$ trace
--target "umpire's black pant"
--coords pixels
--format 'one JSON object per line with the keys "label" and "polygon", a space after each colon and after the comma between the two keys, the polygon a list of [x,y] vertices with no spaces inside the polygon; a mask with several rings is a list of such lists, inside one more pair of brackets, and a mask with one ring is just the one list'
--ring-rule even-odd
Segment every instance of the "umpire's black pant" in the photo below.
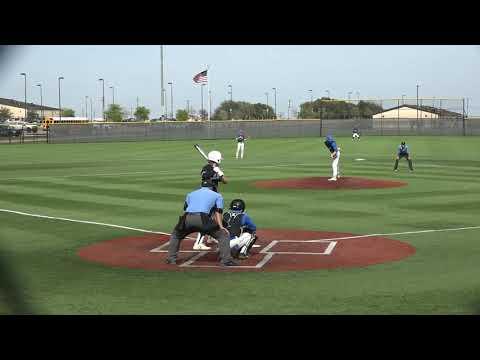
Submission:
{"label": "umpire's black pant", "polygon": [[220,259],[222,263],[232,260],[230,249],[229,235],[227,231],[221,230],[214,220],[207,213],[186,213],[180,217],[178,223],[175,227],[170,237],[168,256],[170,260],[176,260],[180,245],[180,242],[188,235],[194,232],[199,232],[203,234],[207,234],[218,240]]}

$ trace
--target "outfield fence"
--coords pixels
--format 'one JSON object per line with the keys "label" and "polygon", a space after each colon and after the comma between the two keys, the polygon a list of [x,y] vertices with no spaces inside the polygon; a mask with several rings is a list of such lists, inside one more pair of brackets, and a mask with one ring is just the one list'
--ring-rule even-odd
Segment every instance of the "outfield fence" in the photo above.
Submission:
{"label": "outfield fence", "polygon": [[383,119],[332,119],[292,120],[263,120],[192,122],[123,123],[90,124],[82,125],[51,125],[48,138],[48,143],[81,142],[135,141],[150,140],[183,140],[206,139],[227,139],[235,137],[240,129],[245,131],[248,136],[256,138],[320,137],[330,133],[337,136],[350,136],[353,128],[357,128],[362,135],[446,135],[461,136],[480,135],[480,118],[448,118],[426,119],[405,119],[397,118]]}

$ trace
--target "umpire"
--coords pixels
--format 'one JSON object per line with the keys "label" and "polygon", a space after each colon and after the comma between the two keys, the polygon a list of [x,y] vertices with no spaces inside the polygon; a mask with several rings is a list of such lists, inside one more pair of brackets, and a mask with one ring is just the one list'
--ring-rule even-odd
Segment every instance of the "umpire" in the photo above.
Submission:
{"label": "umpire", "polygon": [[[222,195],[212,190],[214,185],[210,179],[202,180],[201,188],[192,192],[187,194],[184,206],[184,214],[180,218],[172,233],[170,238],[167,262],[169,264],[176,264],[177,256],[181,241],[188,235],[194,232],[198,232],[209,235],[218,240],[220,259],[222,266],[235,266],[238,264],[233,261],[230,250],[229,233],[223,226],[222,221],[222,215],[224,203]],[[212,212],[214,215],[212,219]]]}

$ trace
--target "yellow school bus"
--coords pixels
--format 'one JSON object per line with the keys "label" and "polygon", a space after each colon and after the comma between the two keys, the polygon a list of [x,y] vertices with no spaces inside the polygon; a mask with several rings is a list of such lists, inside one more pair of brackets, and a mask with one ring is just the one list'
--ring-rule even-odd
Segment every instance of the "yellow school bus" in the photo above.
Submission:
{"label": "yellow school bus", "polygon": [[54,116],[52,117],[44,117],[41,124],[43,129],[47,130],[50,125],[53,124],[87,124],[92,123],[103,122],[103,119],[101,118],[90,119],[85,117],[64,117]]}

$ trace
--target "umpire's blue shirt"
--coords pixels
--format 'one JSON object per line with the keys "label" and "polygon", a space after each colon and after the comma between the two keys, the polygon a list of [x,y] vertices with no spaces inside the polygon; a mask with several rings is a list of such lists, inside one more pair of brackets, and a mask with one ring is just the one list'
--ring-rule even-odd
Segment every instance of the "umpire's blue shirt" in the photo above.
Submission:
{"label": "umpire's blue shirt", "polygon": [[186,195],[186,207],[185,211],[189,213],[197,213],[199,212],[209,214],[215,208],[219,209],[223,209],[224,201],[222,195],[218,193],[213,191],[207,187],[203,187]]}

